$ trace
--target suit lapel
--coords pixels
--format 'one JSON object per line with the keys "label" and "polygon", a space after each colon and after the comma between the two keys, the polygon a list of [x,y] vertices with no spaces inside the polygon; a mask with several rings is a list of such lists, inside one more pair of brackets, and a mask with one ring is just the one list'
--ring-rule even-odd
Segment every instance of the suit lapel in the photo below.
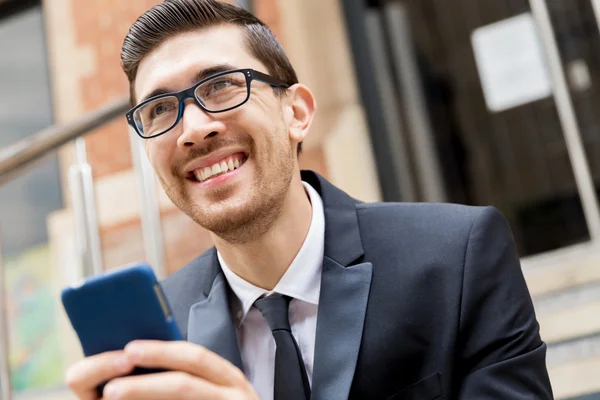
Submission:
{"label": "suit lapel", "polygon": [[239,368],[243,370],[242,362],[235,329],[229,307],[229,291],[227,283],[218,263],[215,250],[214,255],[211,259],[211,265],[207,266],[214,278],[206,281],[205,292],[206,298],[192,305],[190,309],[187,331],[187,340],[193,343],[201,345],[230,361]]}
{"label": "suit lapel", "polygon": [[323,272],[321,284],[321,292],[319,300],[311,400],[331,400],[348,398],[356,366],[363,329],[372,273],[372,263],[362,263],[349,267],[345,267],[325,256],[323,264]]}
{"label": "suit lapel", "polygon": [[308,171],[302,173],[302,179],[310,184],[319,192],[323,200],[325,215],[325,245],[318,312],[311,400],[331,400],[348,398],[358,358],[366,313],[372,276],[372,264],[363,260],[364,255],[356,210],[357,202],[316,174]]}

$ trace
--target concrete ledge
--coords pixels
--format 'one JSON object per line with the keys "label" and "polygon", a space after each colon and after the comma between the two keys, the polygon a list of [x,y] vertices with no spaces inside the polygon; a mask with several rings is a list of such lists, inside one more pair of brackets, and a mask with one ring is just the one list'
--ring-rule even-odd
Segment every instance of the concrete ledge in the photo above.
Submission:
{"label": "concrete ledge", "polygon": [[548,345],[546,361],[549,368],[555,367],[579,360],[597,356],[600,357],[600,334],[580,339],[553,344]]}
{"label": "concrete ledge", "polygon": [[600,391],[600,381],[599,377],[600,365],[600,356],[596,356],[550,368],[549,369],[550,378],[552,383],[555,398],[558,400],[594,393]]}
{"label": "concrete ledge", "polygon": [[538,315],[542,339],[548,343],[554,343],[596,334],[600,332],[600,301],[587,303],[576,307],[569,307],[559,312],[543,315]]}
{"label": "concrete ledge", "polygon": [[[95,198],[97,209],[99,226],[102,228],[117,225],[131,221],[140,217],[140,208],[138,184],[137,178],[134,170],[128,170],[109,175],[95,180]],[[159,207],[161,211],[169,211],[175,209],[175,207],[166,194],[158,182],[156,184],[156,191]]]}
{"label": "concrete ledge", "polygon": [[530,261],[523,261],[524,266],[523,270],[531,295],[536,297],[562,291],[575,286],[596,283],[600,283],[600,254],[594,249],[581,249],[588,254],[577,254],[570,257],[556,257],[552,263],[547,265],[537,265],[534,267],[529,267]]}
{"label": "concrete ledge", "polygon": [[550,313],[561,312],[568,308],[573,308],[588,303],[600,301],[600,283],[592,283],[569,288],[563,291],[557,292],[547,295],[540,296],[533,299],[536,312],[538,316],[552,314]]}

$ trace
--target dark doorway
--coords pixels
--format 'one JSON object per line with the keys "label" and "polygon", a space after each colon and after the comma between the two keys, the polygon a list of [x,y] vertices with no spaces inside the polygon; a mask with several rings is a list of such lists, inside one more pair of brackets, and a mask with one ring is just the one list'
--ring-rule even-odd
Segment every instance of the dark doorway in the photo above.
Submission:
{"label": "dark doorway", "polygon": [[[347,1],[345,5],[351,41],[361,34],[368,36],[375,32],[384,40],[385,56],[381,59],[367,48],[360,49],[353,43],[354,55],[363,59],[356,62],[359,79],[364,80],[370,65],[372,73],[383,65],[389,72],[388,86],[394,89],[395,110],[401,117],[401,125],[385,131],[371,129],[375,150],[392,135],[402,136],[406,150],[395,155],[408,159],[416,201],[428,201],[419,178],[424,165],[435,164],[439,172],[439,191],[444,194],[443,201],[472,205],[492,205],[500,209],[510,221],[522,257],[589,241],[589,235],[567,148],[554,99],[551,94],[497,110],[490,109],[482,84],[481,64],[477,63],[472,35],[481,28],[519,17],[529,18],[530,9],[528,0],[456,0],[451,3],[441,0]],[[547,0],[548,5],[587,154],[595,181],[600,183],[600,122],[595,111],[600,105],[600,36],[589,0]],[[421,116],[427,119],[433,158],[424,162],[416,149],[414,127],[410,125],[411,90],[402,76],[406,63],[394,54],[406,53],[402,39],[410,42],[410,60],[414,65],[424,112]],[[399,38],[397,24],[404,24],[407,34]],[[406,18],[396,19],[399,7]],[[379,178],[396,181],[389,173]],[[390,97],[382,97],[380,91],[379,102],[390,101]],[[366,104],[367,113],[376,112]],[[362,91],[375,89],[361,87]]]}

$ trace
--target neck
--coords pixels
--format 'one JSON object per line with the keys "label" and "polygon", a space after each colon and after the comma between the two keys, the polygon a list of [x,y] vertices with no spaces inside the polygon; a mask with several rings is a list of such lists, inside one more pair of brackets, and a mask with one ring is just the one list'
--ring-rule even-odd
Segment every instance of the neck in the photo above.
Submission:
{"label": "neck", "polygon": [[296,256],[302,246],[310,228],[312,216],[312,208],[308,195],[303,187],[299,173],[294,175],[287,195],[279,216],[269,231],[252,241],[241,244],[232,244],[213,234],[213,239],[216,247],[231,270],[243,279],[266,290],[273,290]]}

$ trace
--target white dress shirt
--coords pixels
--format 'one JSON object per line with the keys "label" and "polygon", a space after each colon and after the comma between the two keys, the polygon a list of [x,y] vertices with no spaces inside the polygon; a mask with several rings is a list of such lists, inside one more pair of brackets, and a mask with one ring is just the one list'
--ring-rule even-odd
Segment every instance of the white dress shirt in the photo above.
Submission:
{"label": "white dress shirt", "polygon": [[303,184],[312,204],[312,216],[309,231],[299,252],[272,292],[259,288],[236,275],[226,264],[218,252],[218,258],[225,276],[238,301],[232,301],[232,310],[245,374],[256,390],[262,400],[272,400],[274,388],[275,341],[267,322],[258,309],[251,306],[261,296],[273,292],[292,297],[289,307],[289,316],[292,333],[300,349],[309,381],[312,386],[312,377],[318,307],[324,246],[325,219],[322,200],[318,192],[304,181]]}

